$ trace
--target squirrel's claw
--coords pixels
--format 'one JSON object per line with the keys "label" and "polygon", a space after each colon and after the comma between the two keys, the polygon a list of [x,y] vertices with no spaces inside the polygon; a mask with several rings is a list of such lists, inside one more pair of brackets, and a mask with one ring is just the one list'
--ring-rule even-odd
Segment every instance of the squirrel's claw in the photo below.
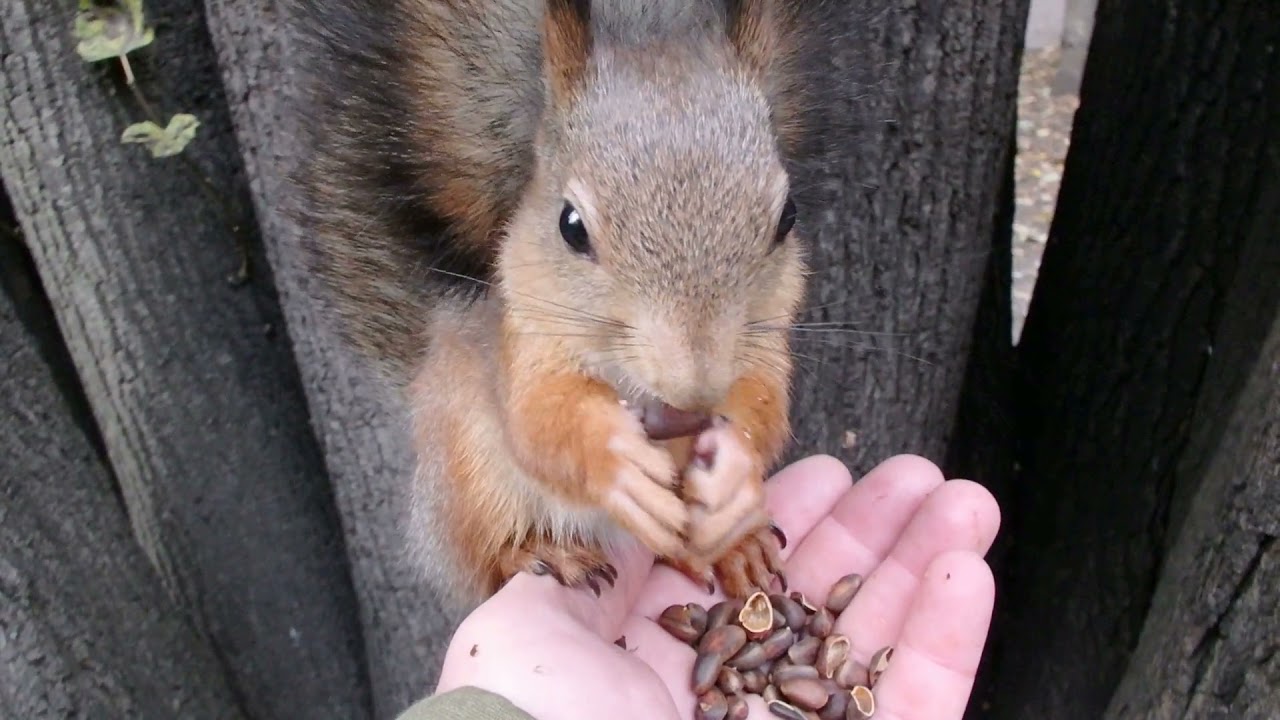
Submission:
{"label": "squirrel's claw", "polygon": [[687,560],[681,560],[669,558],[661,558],[662,562],[683,575],[694,583],[703,587],[708,595],[713,595],[715,591],[715,572],[713,567],[698,566]]}
{"label": "squirrel's claw", "polygon": [[562,586],[575,589],[589,589],[598,597],[602,595],[602,580],[611,587],[615,586],[618,576],[618,570],[607,562],[601,549],[585,545],[560,546],[541,540],[532,540],[521,547],[511,549],[509,558],[503,565],[511,575],[522,570],[537,576],[551,576]]}
{"label": "squirrel's claw", "polygon": [[614,587],[617,579],[617,571],[612,565],[606,563],[604,566],[596,568],[590,571],[587,577],[587,582],[596,592],[597,596],[601,595],[594,582],[596,578],[608,584],[610,588]]}
{"label": "squirrel's claw", "polygon": [[773,533],[777,540],[781,549],[785,549],[787,546],[787,537],[781,528],[774,522],[770,521],[769,526],[770,531]]}
{"label": "squirrel's claw", "polygon": [[788,586],[783,570],[784,563],[781,559],[778,536],[768,526],[749,534],[715,563],[714,571],[727,597],[744,598],[758,590],[769,592],[772,581],[776,579],[782,591],[786,591]]}

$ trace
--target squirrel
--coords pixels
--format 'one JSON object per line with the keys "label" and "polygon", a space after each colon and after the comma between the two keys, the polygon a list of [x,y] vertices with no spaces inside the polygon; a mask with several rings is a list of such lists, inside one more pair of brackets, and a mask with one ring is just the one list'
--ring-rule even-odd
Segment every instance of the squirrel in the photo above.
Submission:
{"label": "squirrel", "polygon": [[796,81],[796,4],[773,0],[388,0],[367,4],[330,0],[300,0],[305,33],[319,60],[302,129],[307,155],[295,179],[304,199],[305,247],[314,275],[330,295],[344,337],[407,399],[416,464],[412,489],[417,547],[431,549],[430,565],[448,564],[446,592],[462,601],[481,602],[522,570],[553,577],[564,586],[596,592],[618,579],[607,554],[615,542],[631,537],[694,581],[737,598],[784,582],[779,551],[787,542],[764,508],[764,481],[792,440],[789,421],[792,366],[788,333],[806,289],[806,257],[784,157],[800,138],[804,89]]}

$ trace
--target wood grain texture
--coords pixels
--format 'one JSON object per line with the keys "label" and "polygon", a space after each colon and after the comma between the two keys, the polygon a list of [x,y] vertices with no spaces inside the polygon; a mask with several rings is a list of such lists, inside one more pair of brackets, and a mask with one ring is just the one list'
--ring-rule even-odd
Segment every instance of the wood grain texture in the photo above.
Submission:
{"label": "wood grain texture", "polygon": [[[118,142],[123,128],[144,115],[122,84],[118,67],[85,64],[74,52],[73,5],[57,10],[34,0],[15,0],[0,7],[0,46],[5,47],[0,103],[6,109],[0,127],[0,171],[101,434],[138,540],[168,590],[208,639],[245,711],[256,717],[362,717],[368,706],[354,598],[323,468],[267,274],[247,288],[230,288],[225,279],[238,262],[224,222],[178,159],[154,160],[142,148]],[[188,152],[232,206],[238,224],[254,225],[200,8],[191,2],[154,0],[146,4],[151,17],[164,18],[153,45],[132,57],[139,86],[161,113],[193,111],[204,124]]]}
{"label": "wood grain texture", "polygon": [[1229,718],[1256,720],[1280,717],[1280,579],[1280,421],[1280,318],[1278,314],[1248,385],[1243,388],[1205,478],[1196,491],[1188,516],[1167,558],[1134,654],[1104,716],[1115,720]]}
{"label": "wood grain texture", "polygon": [[19,322],[15,299],[26,295],[27,278],[16,277],[11,255],[5,252],[0,295],[0,715],[7,718],[82,717],[104,718],[181,716],[225,720],[245,718],[217,658],[164,589],[132,533],[128,519],[112,487],[112,477],[77,424],[37,346],[36,338]]}
{"label": "wood grain texture", "polygon": [[1280,301],[1280,247],[1274,230],[1280,223],[1280,63],[1274,50],[1280,39],[1272,8],[1254,2],[1113,3],[1100,5],[1057,209],[1019,349],[1018,419],[1020,478],[1005,503],[1006,532],[1014,548],[1001,575],[1006,612],[994,623],[992,717],[1068,718],[1103,713],[1140,635],[1167,553],[1189,508]]}
{"label": "wood grain texture", "polygon": [[799,230],[813,246],[811,283],[804,322],[841,323],[842,328],[817,327],[796,332],[797,371],[793,417],[797,440],[790,457],[825,451],[846,460],[859,475],[893,454],[908,452],[942,460],[952,439],[979,303],[993,252],[1003,252],[994,229],[1012,146],[1019,46],[1027,7],[1025,0],[971,0],[943,3],[878,2],[828,4],[829,19],[813,26],[812,95],[819,102],[808,121],[820,130],[792,164],[800,209]]}
{"label": "wood grain texture", "polygon": [[460,617],[443,609],[404,553],[402,523],[406,520],[408,483],[412,482],[408,419],[403,407],[376,382],[370,370],[340,342],[324,297],[305,272],[299,230],[288,209],[297,205],[297,197],[285,180],[300,161],[295,133],[299,77],[305,73],[307,60],[289,20],[292,9],[286,2],[205,0],[209,22],[254,203],[311,412],[311,421],[323,447],[346,538],[346,546],[357,593],[377,717],[389,718],[432,691],[446,645]]}

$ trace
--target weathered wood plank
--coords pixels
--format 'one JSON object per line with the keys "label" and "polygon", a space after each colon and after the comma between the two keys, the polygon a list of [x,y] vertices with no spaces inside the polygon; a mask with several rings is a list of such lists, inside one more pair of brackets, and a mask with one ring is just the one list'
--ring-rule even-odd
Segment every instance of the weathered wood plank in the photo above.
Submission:
{"label": "weathered wood plank", "polygon": [[223,720],[244,719],[219,660],[165,591],[131,532],[129,521],[113,489],[112,478],[75,420],[37,346],[35,338],[19,321],[15,305],[29,295],[32,278],[22,277],[11,253],[5,251],[0,296],[0,716],[7,718],[69,717],[130,718],[183,716]]}
{"label": "weathered wood plank", "polygon": [[[356,606],[320,452],[310,431],[305,404],[267,273],[260,273],[250,287],[233,288],[224,280],[239,263],[227,225],[178,158],[154,160],[140,146],[120,144],[123,127],[146,116],[122,83],[118,66],[85,64],[74,51],[74,3],[57,9],[37,0],[16,0],[0,6],[0,46],[4,47],[0,107],[0,171],[104,440],[140,544],[175,598],[210,639],[246,710],[257,717],[359,717],[368,712]],[[132,62],[141,89],[160,113],[191,111],[204,123],[188,152],[245,228],[255,226],[199,4],[190,0],[151,0],[145,4],[152,18],[165,18],[153,45],[134,54]]]}

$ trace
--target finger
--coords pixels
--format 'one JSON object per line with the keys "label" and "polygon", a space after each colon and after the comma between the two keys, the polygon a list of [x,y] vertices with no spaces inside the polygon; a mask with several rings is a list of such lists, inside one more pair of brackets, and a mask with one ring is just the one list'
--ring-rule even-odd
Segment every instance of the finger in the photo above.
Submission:
{"label": "finger", "polygon": [[864,583],[836,624],[837,631],[850,636],[852,655],[865,662],[878,649],[893,642],[900,634],[910,608],[911,599],[918,593],[926,569],[937,556],[950,550],[963,550],[984,554],[989,550],[999,526],[1000,516],[996,501],[984,487],[970,481],[952,480],[936,489],[922,504],[888,555],[866,578]]}
{"label": "finger", "polygon": [[787,577],[791,587],[820,603],[824,601],[831,584],[849,572],[869,573],[886,557],[920,506],[931,492],[943,484],[942,472],[930,461],[911,455],[900,455],[886,460],[866,474],[840,499],[828,517],[823,518],[795,548],[787,567]]}
{"label": "finger", "polygon": [[819,522],[831,513],[841,499],[854,484],[848,467],[838,459],[828,455],[814,455],[793,463],[780,471],[765,483],[766,503],[770,515],[787,538],[787,546],[780,553],[785,561]]}
{"label": "finger", "polygon": [[[798,461],[782,469],[765,484],[765,503],[771,516],[789,540],[781,553],[784,561],[818,522],[829,514],[838,501],[848,490],[852,481],[848,469],[837,458],[817,454]],[[718,590],[712,595],[678,571],[664,565],[655,566],[633,612],[645,617],[656,618],[668,605],[694,601],[708,606],[724,598]]]}
{"label": "finger", "polygon": [[[780,554],[785,559],[818,521],[828,513],[852,482],[848,469],[838,459],[824,455],[806,457],[784,468],[765,483],[765,507],[787,540],[787,547],[782,549]],[[676,602],[696,601],[708,606],[725,598],[718,589],[711,594],[680,573],[666,566],[658,566],[635,611],[640,614],[655,618],[665,607]]]}
{"label": "finger", "polygon": [[887,669],[875,686],[877,705],[876,717],[888,720],[960,720],[963,716],[973,685],[990,625],[995,591],[991,570],[978,553],[964,551],[950,551],[937,556],[928,566]]}
{"label": "finger", "polygon": [[632,615],[623,623],[622,632],[627,640],[627,649],[656,673],[669,692],[675,707],[679,709],[683,717],[688,717],[697,703],[691,688],[692,663],[696,652],[689,646],[672,637],[653,621],[640,615]]}

